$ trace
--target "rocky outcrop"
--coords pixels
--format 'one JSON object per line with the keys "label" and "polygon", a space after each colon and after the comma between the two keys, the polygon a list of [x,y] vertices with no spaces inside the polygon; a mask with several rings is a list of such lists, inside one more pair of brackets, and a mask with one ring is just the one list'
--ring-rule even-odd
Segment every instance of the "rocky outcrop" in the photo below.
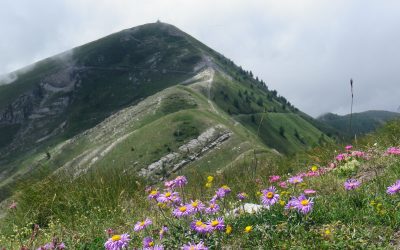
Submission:
{"label": "rocky outcrop", "polygon": [[232,132],[223,126],[221,125],[217,125],[208,129],[201,134],[196,138],[191,140],[187,143],[178,148],[178,152],[173,152],[166,155],[161,158],[157,161],[140,170],[139,175],[153,180],[155,181],[162,180],[171,174],[177,171],[186,165],[198,159],[208,152],[215,148],[219,146],[231,137]]}

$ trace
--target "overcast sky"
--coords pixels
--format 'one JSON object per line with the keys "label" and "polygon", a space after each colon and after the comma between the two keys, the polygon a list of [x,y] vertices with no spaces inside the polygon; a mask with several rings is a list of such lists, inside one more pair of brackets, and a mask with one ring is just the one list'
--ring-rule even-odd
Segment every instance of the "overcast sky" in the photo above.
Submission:
{"label": "overcast sky", "polygon": [[400,104],[400,1],[394,0],[337,0],[331,1],[317,0],[313,1],[253,0],[84,0],[2,0],[0,11],[0,74],[4,74],[45,58],[117,31],[157,20],[173,24],[226,56],[245,69],[250,70],[266,82],[270,89],[275,89],[297,107],[313,116],[326,112],[333,112],[342,114],[350,112],[350,92],[349,79],[353,77],[355,86],[355,111],[362,111],[372,109],[396,110]]}

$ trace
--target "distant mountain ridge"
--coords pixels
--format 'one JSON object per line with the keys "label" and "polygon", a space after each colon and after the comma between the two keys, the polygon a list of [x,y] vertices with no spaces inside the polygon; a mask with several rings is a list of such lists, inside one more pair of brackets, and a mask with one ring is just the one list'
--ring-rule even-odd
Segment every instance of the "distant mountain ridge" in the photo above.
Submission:
{"label": "distant mountain ridge", "polygon": [[350,114],[344,115],[340,115],[329,113],[320,116],[316,119],[332,127],[337,130],[340,136],[347,137],[353,137],[355,134],[360,135],[365,134],[371,132],[375,130],[386,122],[393,119],[400,118],[400,113],[387,111],[377,110],[372,110],[358,113],[353,113],[352,118],[352,128],[350,133]]}

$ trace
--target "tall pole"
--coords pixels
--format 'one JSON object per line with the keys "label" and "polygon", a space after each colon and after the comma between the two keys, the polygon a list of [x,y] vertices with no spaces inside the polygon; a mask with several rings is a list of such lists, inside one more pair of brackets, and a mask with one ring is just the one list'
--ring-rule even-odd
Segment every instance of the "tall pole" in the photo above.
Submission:
{"label": "tall pole", "polygon": [[353,96],[354,98],[353,91],[353,79],[350,79],[351,93],[351,106],[350,121],[350,135],[352,132],[352,118],[353,102]]}

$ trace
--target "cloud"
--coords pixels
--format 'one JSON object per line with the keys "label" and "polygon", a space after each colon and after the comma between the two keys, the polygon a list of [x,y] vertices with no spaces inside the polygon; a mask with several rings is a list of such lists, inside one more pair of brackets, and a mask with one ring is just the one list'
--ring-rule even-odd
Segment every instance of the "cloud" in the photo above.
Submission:
{"label": "cloud", "polygon": [[158,19],[175,25],[233,60],[264,80],[271,89],[275,89],[302,110],[314,116],[329,111],[347,114],[350,108],[349,80],[352,76],[355,81],[355,111],[374,109],[395,110],[400,104],[398,100],[400,75],[397,69],[400,62],[400,32],[398,28],[400,21],[400,2],[392,0],[383,1],[345,0],[332,1],[322,0],[283,0],[279,1],[253,0],[188,1],[184,0],[152,0],[144,1],[122,0],[117,1],[109,0],[63,0],[58,1],[46,0],[31,1],[27,0],[5,0],[0,11],[0,29],[2,33],[2,39],[0,43],[0,75],[12,71],[36,61],[123,29],[154,21]]}

